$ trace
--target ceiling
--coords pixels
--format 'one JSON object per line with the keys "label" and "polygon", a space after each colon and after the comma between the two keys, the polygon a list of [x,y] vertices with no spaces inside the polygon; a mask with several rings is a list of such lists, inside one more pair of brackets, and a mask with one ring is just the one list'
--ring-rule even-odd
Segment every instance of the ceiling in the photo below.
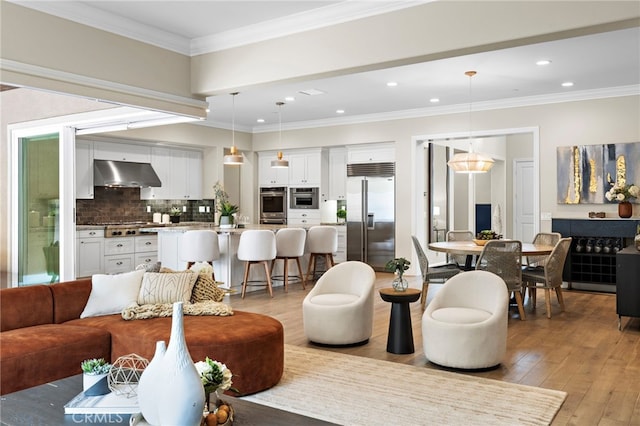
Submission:
{"label": "ceiling", "polygon": [[[496,107],[504,107],[615,95],[637,94],[640,83],[640,28],[627,29],[464,56],[418,64],[310,81],[302,81],[247,90],[235,98],[235,129],[255,132],[272,131],[278,127],[278,101],[285,101],[280,114],[283,128],[304,127],[440,114]],[[320,27],[415,5],[424,2],[290,1],[148,1],[15,1],[19,4],[117,33],[189,55],[255,42],[262,39],[294,33],[315,27]],[[229,129],[232,119],[232,96],[209,97],[210,109],[208,124]],[[300,93],[311,89],[322,91],[321,95],[313,96]],[[479,73],[471,80],[463,73],[469,69]],[[538,66],[536,60],[549,59],[550,65]],[[563,88],[562,83],[571,81],[573,86]],[[398,83],[394,88],[386,85],[391,81]],[[295,97],[293,101],[284,100],[287,96]]]}

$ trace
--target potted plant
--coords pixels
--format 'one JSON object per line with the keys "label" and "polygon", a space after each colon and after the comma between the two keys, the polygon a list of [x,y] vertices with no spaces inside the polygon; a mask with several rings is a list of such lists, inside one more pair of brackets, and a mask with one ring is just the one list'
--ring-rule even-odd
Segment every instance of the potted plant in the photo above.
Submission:
{"label": "potted plant", "polygon": [[220,206],[219,210],[221,215],[220,220],[220,226],[230,226],[234,224],[234,220],[232,215],[239,211],[239,206],[232,204],[228,201],[224,201]]}
{"label": "potted plant", "polygon": [[404,271],[409,270],[410,261],[404,258],[396,258],[391,260],[385,265],[385,269],[390,272],[394,272],[397,276],[394,280],[392,284],[394,290],[399,291],[405,291],[408,287],[408,283],[403,277]]}
{"label": "potted plant", "polygon": [[182,211],[179,207],[173,206],[170,210],[170,219],[171,223],[179,223],[180,221],[180,217],[182,213]]}
{"label": "potted plant", "polygon": [[346,220],[347,214],[346,209],[342,208],[341,208],[337,210],[336,214],[338,223],[344,223]]}
{"label": "potted plant", "polygon": [[109,363],[103,358],[95,359],[96,358],[84,360],[81,364],[81,369],[83,373],[83,390],[86,395],[101,395],[109,393],[107,378],[111,368],[111,364]]}
{"label": "potted plant", "polygon": [[632,199],[640,197],[640,187],[633,184],[625,185],[619,185],[617,181],[616,183],[611,183],[612,187],[605,193],[605,196],[608,201],[618,202],[618,213],[621,218],[627,218],[631,217],[633,212],[631,201]]}

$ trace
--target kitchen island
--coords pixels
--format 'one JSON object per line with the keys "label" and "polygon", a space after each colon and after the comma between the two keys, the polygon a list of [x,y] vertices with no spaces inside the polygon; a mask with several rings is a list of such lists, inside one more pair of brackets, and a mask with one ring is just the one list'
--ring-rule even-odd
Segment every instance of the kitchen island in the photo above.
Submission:
{"label": "kitchen island", "polygon": [[[220,286],[229,290],[241,290],[244,271],[244,262],[237,259],[237,252],[239,244],[240,236],[245,230],[271,230],[275,232],[282,227],[286,229],[287,225],[269,225],[249,224],[242,228],[223,228],[216,226],[212,223],[187,223],[171,226],[151,227],[143,229],[142,233],[151,232],[158,234],[158,259],[164,267],[176,270],[186,270],[186,261],[181,260],[179,250],[183,233],[190,230],[212,230],[218,233],[220,253],[220,258],[213,263],[216,281],[224,283]],[[264,270],[259,268],[251,268],[249,280],[264,280]],[[283,262],[278,262],[273,272],[275,276],[282,275]],[[301,260],[304,274],[308,261],[308,256],[304,256]],[[273,287],[283,286],[283,280],[273,280]],[[263,288],[248,286],[247,291],[259,291]]]}

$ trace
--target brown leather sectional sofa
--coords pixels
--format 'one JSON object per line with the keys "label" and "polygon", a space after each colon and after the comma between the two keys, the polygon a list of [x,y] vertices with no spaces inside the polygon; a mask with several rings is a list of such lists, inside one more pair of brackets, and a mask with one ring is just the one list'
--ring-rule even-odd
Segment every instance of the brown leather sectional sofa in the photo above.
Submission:
{"label": "brown leather sectional sofa", "polygon": [[[40,285],[0,290],[0,394],[5,394],[81,373],[80,363],[87,358],[104,358],[113,362],[120,356],[135,353],[150,360],[154,355],[156,341],[163,340],[168,344],[171,330],[171,317],[126,321],[118,314],[79,319],[91,292],[91,278],[49,285]],[[192,359],[196,362],[208,357],[225,363],[234,375],[233,385],[244,394],[250,394],[275,386],[282,376],[284,360],[284,340],[282,324],[273,317],[235,310],[233,316],[184,316],[185,336]]]}

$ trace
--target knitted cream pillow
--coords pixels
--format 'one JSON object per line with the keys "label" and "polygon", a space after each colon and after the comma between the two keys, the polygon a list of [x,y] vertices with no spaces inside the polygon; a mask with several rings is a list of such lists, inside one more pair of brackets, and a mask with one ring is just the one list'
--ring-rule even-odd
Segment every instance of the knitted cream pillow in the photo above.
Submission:
{"label": "knitted cream pillow", "polygon": [[145,272],[142,281],[137,302],[139,305],[150,304],[172,303],[180,301],[186,303],[190,302],[192,290],[197,279],[198,275],[191,271],[168,273],[157,273]]}

